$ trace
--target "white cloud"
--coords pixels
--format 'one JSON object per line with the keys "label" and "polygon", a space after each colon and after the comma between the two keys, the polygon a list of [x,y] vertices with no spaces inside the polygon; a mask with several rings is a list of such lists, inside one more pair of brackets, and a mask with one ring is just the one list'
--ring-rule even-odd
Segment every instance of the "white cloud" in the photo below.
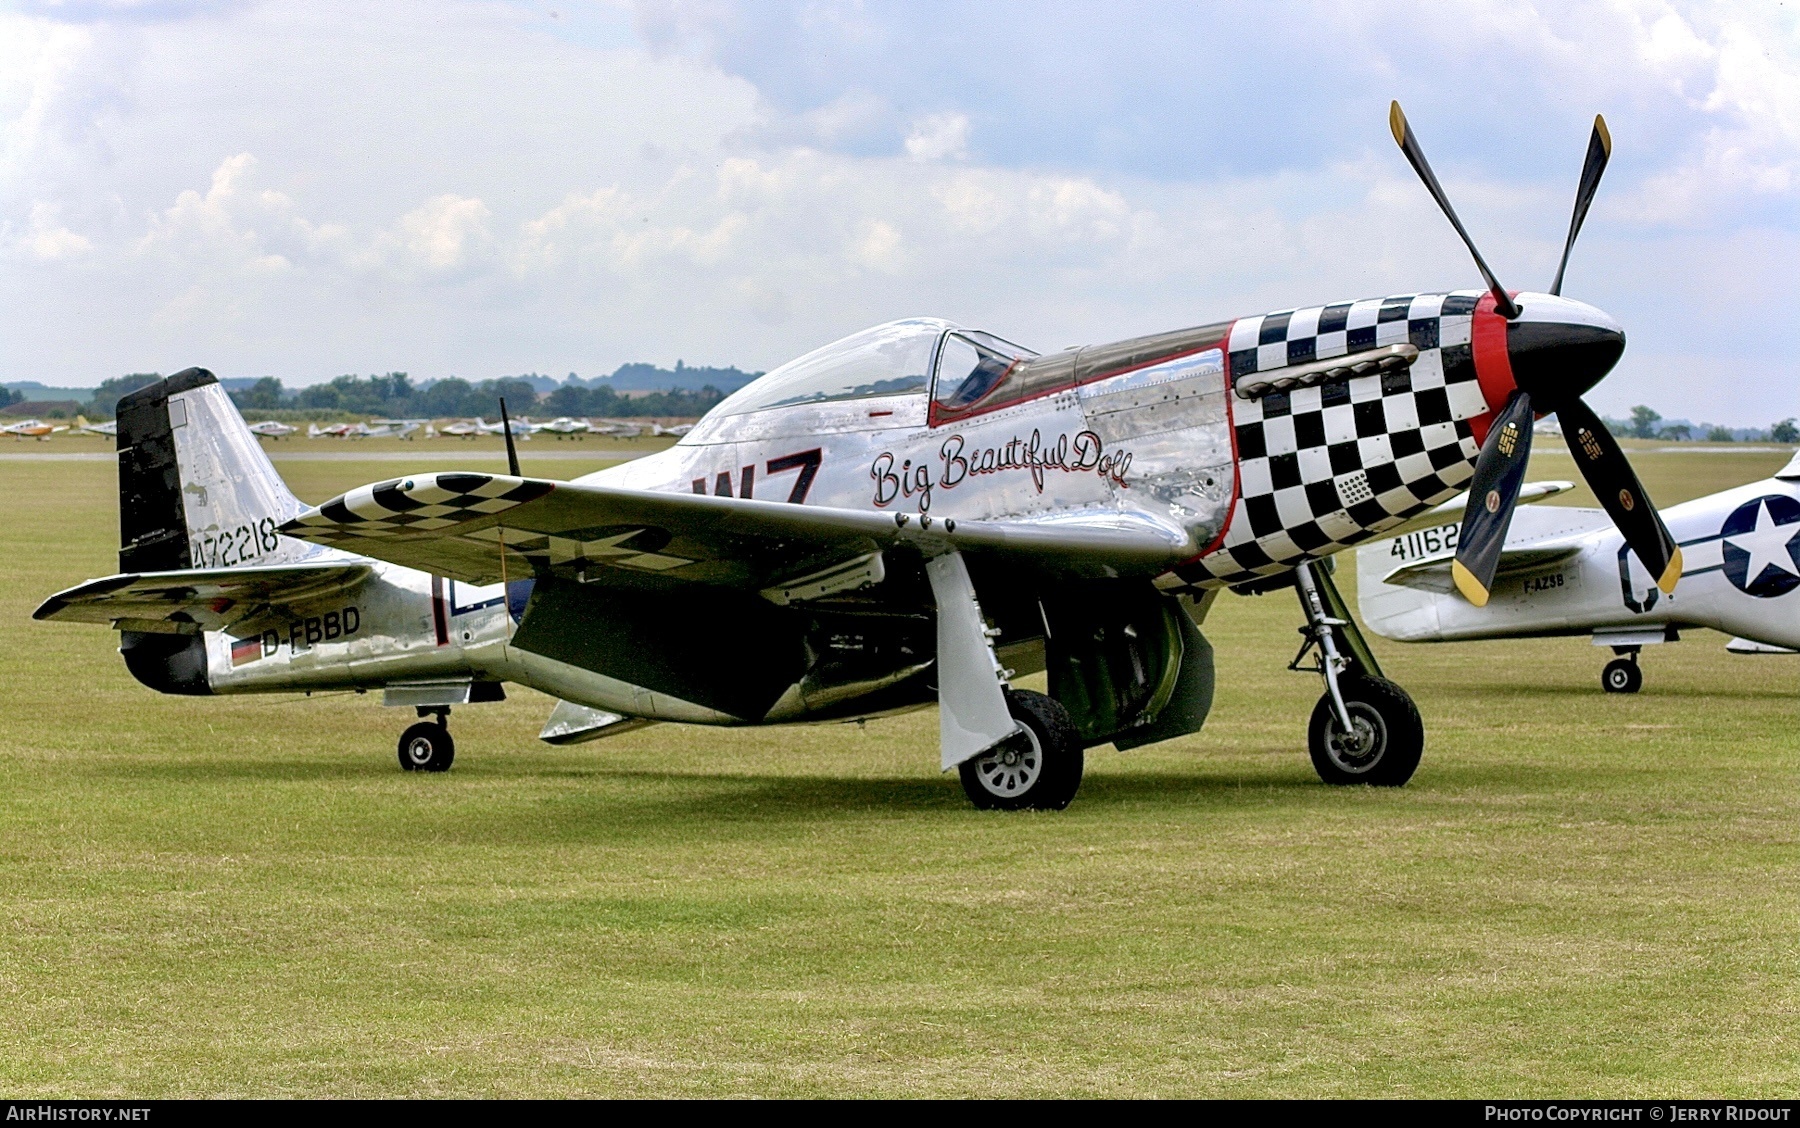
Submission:
{"label": "white cloud", "polygon": [[408,253],[432,269],[443,270],[461,265],[472,245],[484,243],[491,239],[486,224],[492,213],[480,199],[462,197],[454,194],[444,194],[432,198],[402,217],[398,225]]}
{"label": "white cloud", "polygon": [[59,207],[41,200],[32,203],[30,230],[21,241],[34,257],[42,261],[49,262],[73,258],[91,251],[92,245],[88,239],[70,230],[58,222]]}
{"label": "white cloud", "polygon": [[936,161],[966,158],[971,126],[968,116],[958,111],[928,115],[914,122],[904,143],[905,151],[916,161]]}

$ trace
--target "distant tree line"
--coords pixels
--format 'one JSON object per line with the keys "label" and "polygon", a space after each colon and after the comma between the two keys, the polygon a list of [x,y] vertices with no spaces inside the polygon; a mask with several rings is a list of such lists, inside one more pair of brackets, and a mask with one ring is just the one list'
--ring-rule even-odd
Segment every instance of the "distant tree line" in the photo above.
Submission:
{"label": "distant tree line", "polygon": [[[669,389],[627,396],[608,386],[592,387],[568,382],[542,395],[530,380],[522,377],[491,379],[474,383],[454,377],[416,386],[406,372],[369,376],[343,375],[329,382],[290,390],[277,378],[265,377],[228,395],[245,415],[270,412],[309,412],[420,418],[498,417],[500,397],[505,397],[510,412],[518,416],[699,417],[725,397],[725,392],[711,386],[695,389]],[[159,373],[141,373],[107,379],[96,391],[90,405],[96,417],[113,417],[119,398],[161,378]],[[24,398],[20,393],[0,388],[0,408]]]}
{"label": "distant tree line", "polygon": [[1644,404],[1632,407],[1629,419],[1605,421],[1614,434],[1623,437],[1669,441],[1689,441],[1699,437],[1711,442],[1754,441],[1763,439],[1784,444],[1800,443],[1800,427],[1793,416],[1776,422],[1765,431],[1734,429],[1716,424],[1691,424],[1685,421],[1665,422],[1661,414]]}
{"label": "distant tree line", "polygon": [[721,400],[725,394],[712,386],[696,390],[676,389],[626,397],[610,387],[586,387],[567,383],[543,395],[525,378],[498,378],[472,383],[454,376],[417,387],[405,372],[371,376],[346,375],[290,393],[277,378],[265,377],[230,396],[243,412],[289,409],[347,412],[377,416],[427,418],[498,416],[500,398],[505,397],[509,412],[518,416],[699,416]]}

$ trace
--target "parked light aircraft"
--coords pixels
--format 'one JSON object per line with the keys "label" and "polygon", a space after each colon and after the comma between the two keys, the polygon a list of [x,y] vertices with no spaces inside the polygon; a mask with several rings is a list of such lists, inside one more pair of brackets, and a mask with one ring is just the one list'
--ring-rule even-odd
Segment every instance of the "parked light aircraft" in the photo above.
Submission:
{"label": "parked light aircraft", "polygon": [[322,428],[315,423],[308,425],[307,434],[308,439],[325,438],[342,438],[350,431],[352,425],[343,423],[328,425]]}
{"label": "parked light aircraft", "polygon": [[274,439],[278,439],[296,432],[296,427],[272,420],[267,420],[249,425],[249,430],[258,437]]}
{"label": "parked light aircraft", "polygon": [[473,438],[483,433],[482,422],[478,419],[474,421],[456,421],[437,429],[438,434],[462,438]]}
{"label": "parked light aircraft", "polygon": [[1682,581],[1671,594],[1658,589],[1600,509],[1548,508],[1518,513],[1501,551],[1492,601],[1476,608],[1456,591],[1448,573],[1460,531],[1453,523],[1437,533],[1415,532],[1363,546],[1357,553],[1360,609],[1366,626],[1384,637],[1407,642],[1585,635],[1617,656],[1604,667],[1600,681],[1607,692],[1634,693],[1642,686],[1641,647],[1678,640],[1682,628],[1707,627],[1735,636],[1726,648],[1733,653],[1785,653],[1800,644],[1800,564],[1800,454],[1772,477],[1674,506],[1662,514],[1682,551]]}
{"label": "parked light aircraft", "polygon": [[46,442],[51,435],[70,429],[67,425],[54,425],[35,418],[30,418],[0,429],[0,434],[12,434],[16,439],[33,438]]}
{"label": "parked light aircraft", "polygon": [[75,434],[90,434],[110,438],[116,438],[116,421],[107,421],[98,423],[89,422],[84,415],[77,414],[75,428]]}
{"label": "parked light aircraft", "polygon": [[595,430],[587,419],[579,419],[568,417],[559,417],[545,423],[530,425],[533,432],[549,432],[559,437],[584,435]]}
{"label": "parked light aircraft", "polygon": [[490,424],[484,421],[481,417],[477,417],[474,424],[482,434],[509,434],[521,440],[529,441],[534,428],[527,418],[498,421]]}
{"label": "parked light aircraft", "polygon": [[[1595,307],[1549,293],[1506,291],[1475,251],[1396,105],[1389,118],[1396,140],[1471,251],[1486,287],[1298,307],[1047,355],[951,322],[924,318],[882,324],[820,348],[739,389],[668,450],[564,483],[511,473],[421,472],[370,484],[311,508],[290,494],[210,373],[192,368],[120,401],[121,573],[51,596],[37,617],[114,624],[129,671],[162,692],[195,694],[374,688],[428,716],[402,734],[397,754],[407,769],[447,769],[455,749],[444,720],[453,705],[497,698],[510,680],[560,698],[540,737],[570,743],[658,721],[740,725],[850,720],[938,703],[940,760],[979,807],[1064,807],[1078,788],[1087,746],[1131,748],[1198,731],[1212,706],[1213,656],[1199,628],[1219,591],[1297,590],[1309,668],[1325,683],[1307,730],[1314,767],[1327,782],[1401,785],[1415,771],[1424,743],[1419,713],[1402,689],[1382,677],[1322,560],[1400,525],[1471,486],[1456,558],[1457,582],[1492,591],[1536,411],[1556,411],[1586,477],[1665,592],[1680,568],[1675,547],[1618,446],[1579,396],[1609,372],[1625,345],[1619,324]],[[1611,146],[1597,118],[1563,255],[1577,235]],[[1049,695],[1013,688],[1014,676],[1046,668]]]}

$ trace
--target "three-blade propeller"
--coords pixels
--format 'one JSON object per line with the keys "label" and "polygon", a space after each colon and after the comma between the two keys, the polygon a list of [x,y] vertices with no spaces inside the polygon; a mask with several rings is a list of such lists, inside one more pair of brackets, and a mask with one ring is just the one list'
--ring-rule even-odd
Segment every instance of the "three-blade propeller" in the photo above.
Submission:
{"label": "three-blade propeller", "polygon": [[[1488,267],[1439,184],[1398,103],[1392,103],[1389,123],[1397,143],[1469,250],[1494,299],[1494,312],[1505,319],[1509,362],[1516,391],[1494,415],[1476,465],[1452,571],[1458,589],[1477,607],[1487,604],[1530,454],[1533,422],[1538,414],[1556,413],[1579,470],[1630,546],[1665,593],[1672,592],[1682,570],[1681,553],[1615,440],[1580,396],[1609,367],[1623,348],[1622,333],[1586,325],[1521,320],[1522,308]],[[1549,295],[1560,295],[1569,256],[1596,192],[1611,152],[1611,139],[1602,117],[1596,116],[1562,257]]]}

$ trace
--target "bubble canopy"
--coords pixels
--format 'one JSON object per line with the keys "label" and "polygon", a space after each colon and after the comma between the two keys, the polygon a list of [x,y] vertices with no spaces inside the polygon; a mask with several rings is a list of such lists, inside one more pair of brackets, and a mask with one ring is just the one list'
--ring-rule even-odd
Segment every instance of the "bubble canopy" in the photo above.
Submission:
{"label": "bubble canopy", "polygon": [[893,321],[855,333],[782,365],[722,401],[710,414],[728,416],[802,404],[926,392],[939,343],[948,332],[967,333],[954,324],[934,317]]}

